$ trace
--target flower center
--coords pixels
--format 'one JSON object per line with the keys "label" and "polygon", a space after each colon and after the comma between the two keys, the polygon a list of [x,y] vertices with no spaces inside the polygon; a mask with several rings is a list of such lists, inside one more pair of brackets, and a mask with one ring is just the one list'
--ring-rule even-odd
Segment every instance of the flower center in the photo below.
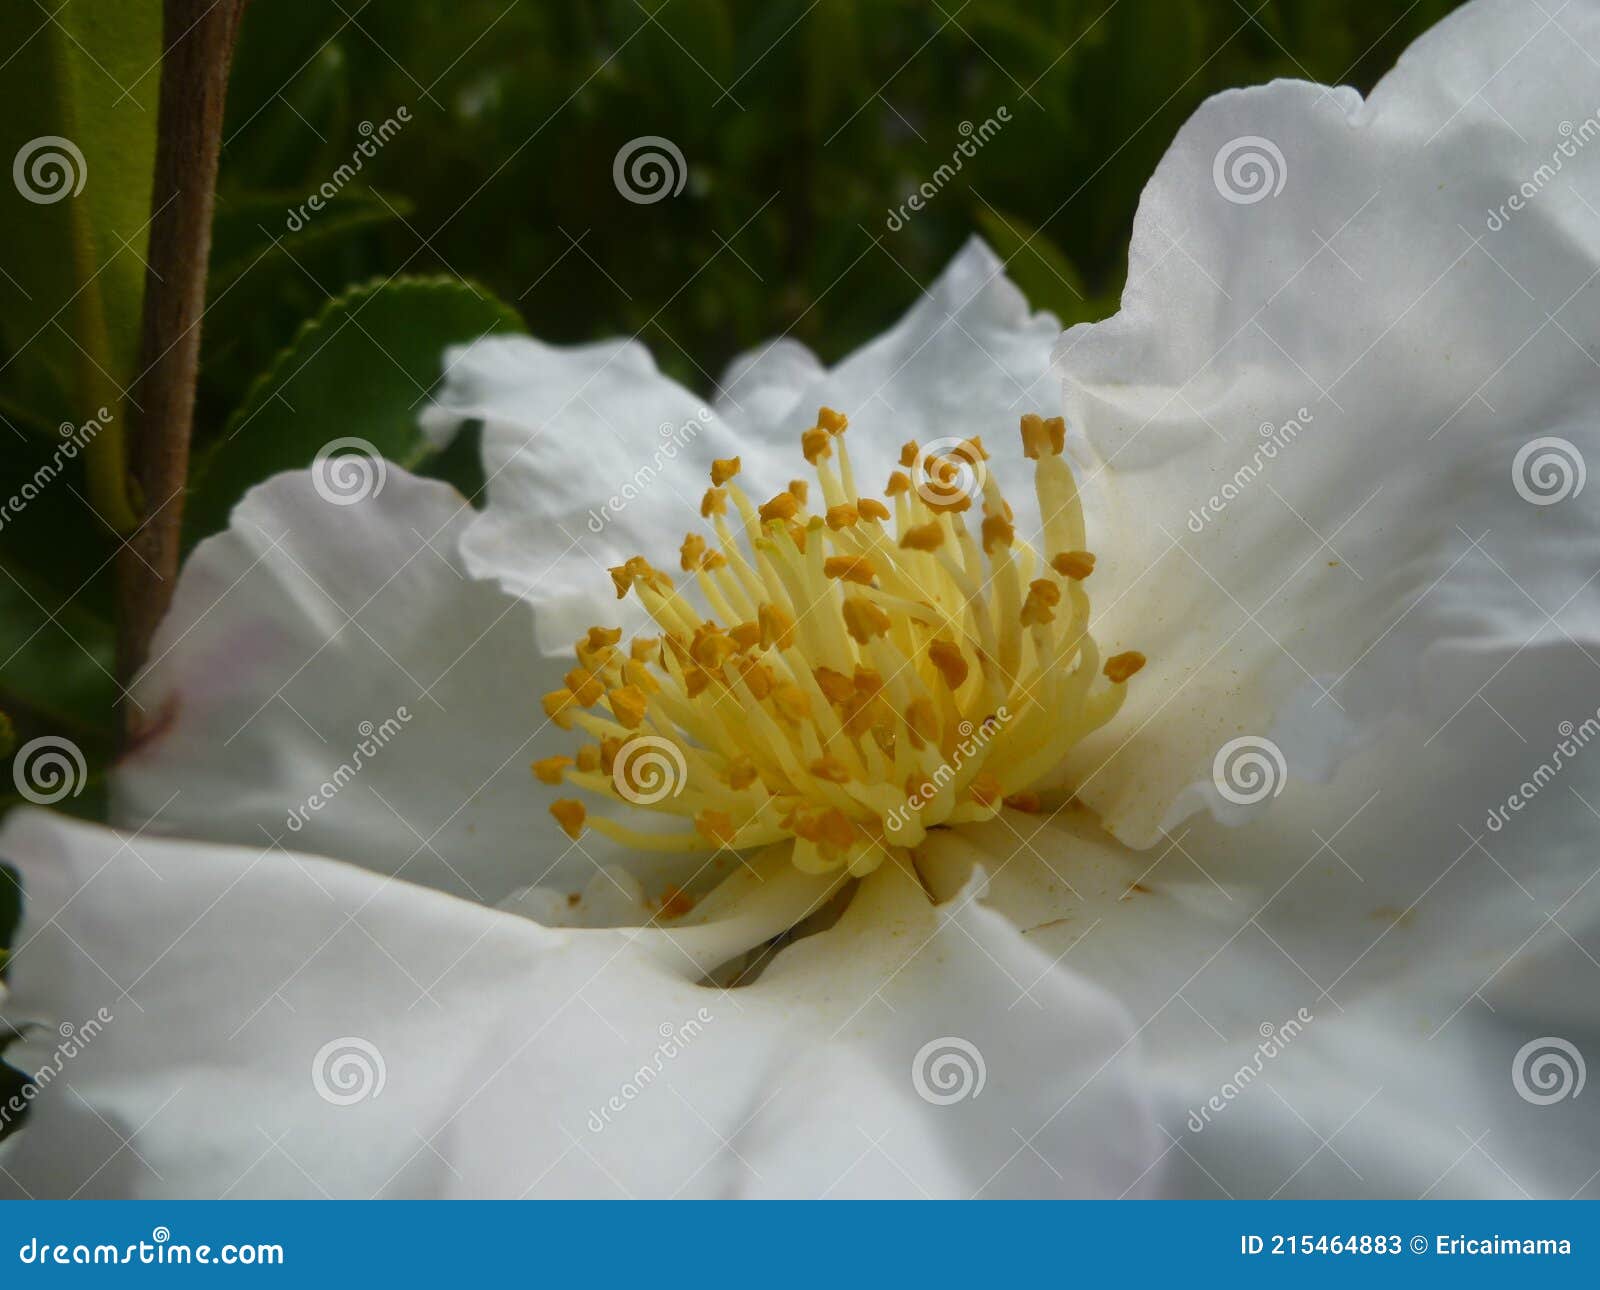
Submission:
{"label": "flower center", "polygon": [[[1113,717],[1145,656],[1131,651],[1102,661],[1091,634],[1085,581],[1094,569],[1074,478],[1063,457],[1064,422],[1031,414],[1021,417],[1022,451],[1035,462],[1035,486],[1043,523],[1041,552],[1016,537],[1012,510],[984,465],[989,457],[978,438],[906,444],[882,500],[858,495],[844,438],[848,419],[825,407],[801,443],[815,476],[755,505],[735,483],[740,459],[717,460],[700,510],[715,538],[689,533],[679,559],[715,616],[709,619],[641,555],[610,571],[619,598],[635,595],[662,633],[621,644],[621,630],[594,626],[576,645],[577,665],[542,703],[557,726],[585,731],[597,742],[533,764],[538,778],[693,823],[674,832],[643,831],[588,812],[575,798],[554,802],[550,811],[574,840],[587,825],[626,845],[657,851],[741,850],[793,840],[793,862],[804,871],[864,875],[938,826],[990,819],[1006,808],[1032,813],[1071,790],[1058,779],[1072,745]],[[977,501],[982,512],[975,536],[967,515]]]}

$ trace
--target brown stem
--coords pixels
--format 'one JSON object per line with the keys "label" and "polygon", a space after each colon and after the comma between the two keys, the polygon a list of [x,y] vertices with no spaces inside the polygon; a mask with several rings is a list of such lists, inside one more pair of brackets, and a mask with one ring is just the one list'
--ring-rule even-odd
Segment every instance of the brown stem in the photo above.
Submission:
{"label": "brown stem", "polygon": [[[171,599],[177,572],[210,243],[227,76],[246,0],[164,0],[164,40],[168,43],[162,66],[141,350],[133,403],[138,410],[129,452],[131,483],[140,525],[118,556],[118,676],[127,686],[147,657],[151,638]],[[141,714],[125,701],[124,735],[135,737]]]}

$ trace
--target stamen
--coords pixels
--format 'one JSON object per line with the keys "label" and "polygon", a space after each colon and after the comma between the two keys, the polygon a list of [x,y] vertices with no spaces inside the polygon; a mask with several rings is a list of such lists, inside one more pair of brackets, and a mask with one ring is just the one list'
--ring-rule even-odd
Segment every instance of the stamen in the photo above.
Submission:
{"label": "stamen", "polygon": [[[593,626],[576,645],[578,664],[542,702],[547,717],[563,729],[582,729],[595,741],[533,763],[535,777],[679,820],[677,832],[646,832],[562,798],[549,810],[573,839],[589,826],[626,845],[666,852],[766,846],[789,838],[795,865],[806,871],[864,874],[921,841],[929,828],[991,818],[1003,809],[1034,813],[1072,793],[1059,771],[1073,745],[1114,716],[1145,657],[1129,650],[1102,661],[1091,634],[1084,581],[1094,570],[1060,418],[1022,417],[1023,454],[1032,460],[1044,527],[1037,547],[1022,539],[977,435],[903,446],[883,499],[858,496],[844,439],[848,418],[824,407],[800,444],[820,486],[819,513],[809,511],[810,481],[790,480],[787,490],[756,505],[737,484],[738,457],[714,461],[700,511],[711,531],[686,535],[678,559],[703,598],[692,602],[641,555],[609,571],[619,598],[634,595],[659,627],[659,636],[633,638],[622,652],[620,630]],[[642,749],[661,756],[669,781],[649,781],[630,760]],[[966,513],[981,504],[976,534]]]}

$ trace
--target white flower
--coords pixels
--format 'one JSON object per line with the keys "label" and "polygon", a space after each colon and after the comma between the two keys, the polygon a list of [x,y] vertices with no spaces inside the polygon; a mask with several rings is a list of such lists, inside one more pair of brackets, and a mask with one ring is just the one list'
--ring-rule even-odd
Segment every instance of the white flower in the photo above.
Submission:
{"label": "white flower", "polygon": [[[1593,495],[1580,489],[1600,390],[1600,152],[1592,86],[1600,10],[1481,0],[1422,39],[1368,98],[1291,81],[1216,97],[1185,126],[1145,191],[1120,314],[1060,336],[974,242],[892,331],[830,371],[786,340],[735,364],[711,410],[661,375],[639,345],[488,340],[454,356],[432,427],[482,419],[490,504],[476,517],[449,488],[391,469],[384,489],[354,507],[327,506],[305,473],[269,480],[190,561],[136,697],[161,724],[117,771],[119,833],[18,811],[0,836],[27,889],[7,1013],[41,1022],[7,1059],[42,1071],[59,1021],[114,1016],[38,1093],[28,1125],[0,1148],[0,1185],[38,1194],[1568,1195],[1594,1188],[1593,1124],[1578,1072],[1600,1052],[1600,895],[1592,844],[1600,808],[1600,623]],[[1095,565],[1091,629],[1101,655],[1147,655],[1120,711],[1073,745],[1061,777],[1086,809],[1032,813],[943,800],[911,863],[869,864],[844,844],[794,865],[788,844],[739,856],[639,855],[590,831],[568,844],[526,766],[574,746],[538,707],[571,665],[570,641],[617,610],[604,570],[640,553],[665,566],[695,517],[711,461],[738,456],[758,498],[786,487],[819,406],[843,409],[862,496],[890,473],[902,443],[982,438],[1023,540],[1040,530],[1015,432],[1019,416],[1060,406]],[[1513,1064],[1559,1051],[1575,1095]],[[1064,724],[1088,711],[1052,672]],[[749,713],[751,749],[777,756],[773,733]],[[829,622],[805,660],[847,639]],[[662,729],[665,775],[684,742]]]}

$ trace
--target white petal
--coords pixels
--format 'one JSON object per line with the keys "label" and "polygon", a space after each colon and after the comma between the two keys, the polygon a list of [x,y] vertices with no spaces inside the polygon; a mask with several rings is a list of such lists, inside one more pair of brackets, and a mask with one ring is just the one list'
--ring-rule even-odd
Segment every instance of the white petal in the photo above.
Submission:
{"label": "white petal", "polygon": [[[698,508],[712,458],[740,456],[745,490],[763,500],[806,471],[798,441],[823,404],[847,412],[858,484],[868,494],[881,490],[904,442],[985,435],[992,441],[1014,442],[1020,413],[1053,407],[1059,396],[1047,363],[1059,326],[1049,313],[1032,313],[991,249],[974,238],[894,327],[826,373],[804,347],[779,339],[734,361],[713,408],[657,371],[643,347],[627,341],[561,349],[522,337],[489,338],[449,354],[446,386],[425,419],[441,435],[468,419],[483,419],[489,504],[464,541],[468,567],[536,603],[540,647],[561,652],[592,622],[636,622],[613,598],[604,569],[640,552],[666,568],[686,531],[700,528]],[[996,456],[995,468],[1014,491],[1030,478]]]}
{"label": "white petal", "polygon": [[309,473],[279,475],[251,491],[235,510],[228,530],[199,545],[183,569],[172,607],[152,646],[152,662],[133,690],[152,731],[115,769],[114,794],[118,822],[171,835],[292,848],[346,859],[489,902],[533,881],[582,883],[606,854],[570,848],[551,825],[528,763],[567,742],[544,719],[538,695],[559,683],[534,650],[528,606],[466,576],[455,550],[470,511],[455,490],[391,467],[379,492],[353,505],[334,505],[319,494]]}
{"label": "white petal", "polygon": [[[1600,523],[1587,495],[1541,506],[1523,499],[1540,452],[1519,462],[1523,447],[1548,436],[1575,471],[1600,448],[1591,409],[1600,380],[1591,340],[1600,324],[1600,150],[1582,146],[1595,132],[1594,68],[1600,55],[1600,9],[1575,3],[1556,17],[1523,0],[1486,0],[1460,9],[1416,44],[1364,103],[1354,92],[1285,81],[1211,98],[1184,126],[1145,192],[1136,221],[1122,311],[1110,321],[1067,332],[1056,355],[1086,469],[1112,516],[1096,539],[1102,562],[1092,585],[1103,645],[1142,650],[1151,658],[1117,727],[1083,750],[1084,793],[1123,840],[1147,846],[1195,805],[1224,806],[1211,782],[1212,757],[1235,736],[1270,736],[1288,755],[1290,774],[1315,779],[1389,711],[1410,709],[1443,721],[1531,639],[1600,641],[1600,600],[1588,586]],[[1490,214],[1527,183],[1539,189],[1509,221]]]}
{"label": "white petal", "polygon": [[780,424],[799,403],[804,392],[825,377],[825,367],[805,345],[783,336],[735,357],[724,372],[713,407],[738,433],[759,437],[765,426]]}
{"label": "white petal", "polygon": [[[1024,944],[1004,920],[966,897],[939,911],[897,870],[873,876],[837,926],[781,952],[752,987],[724,992],[691,984],[650,952],[651,932],[557,930],[340,864],[266,851],[134,838],[28,811],[6,821],[0,852],[22,869],[27,905],[11,975],[10,1014],[42,1023],[7,1058],[35,1070],[53,1060],[59,1020],[83,1021],[105,1006],[112,1019],[48,1081],[24,1130],[0,1148],[0,1184],[40,1195],[201,1196],[897,1195],[1116,1194],[1140,1185],[1154,1152],[1121,1010]],[[918,1097],[912,1061],[926,1044],[953,1036],[977,1048],[985,1073],[947,1106]],[[957,1068],[937,1066],[921,1076],[932,1096],[961,1091]],[[1100,1067],[1108,1072],[1069,1098]]]}
{"label": "white petal", "polygon": [[[1428,741],[1417,728],[1351,760],[1330,787],[1289,785],[1274,813],[1234,831],[1207,819],[1170,834],[1158,851],[1131,852],[1086,825],[1008,815],[977,833],[991,877],[990,899],[1061,965],[1113,991],[1134,1016],[1154,1081],[1166,1140],[1165,1187],[1190,1195],[1569,1196],[1593,1182],[1596,1103],[1585,1097],[1536,1108],[1519,1096],[1511,1075],[1513,1053],[1530,1041],[1554,1035],[1594,1061],[1600,1054],[1600,894],[1592,847],[1600,795],[1600,749],[1591,747],[1546,780],[1554,735],[1524,746],[1506,735],[1485,707],[1461,717],[1460,742]],[[1570,650],[1567,657],[1524,658],[1521,683],[1542,672],[1569,686],[1591,664]],[[1485,832],[1483,814],[1536,775],[1544,784],[1501,830]],[[1257,1056],[1265,1024],[1281,1029],[1303,1009],[1313,1018],[1275,1055]],[[1560,697],[1519,711],[1534,736]]]}

